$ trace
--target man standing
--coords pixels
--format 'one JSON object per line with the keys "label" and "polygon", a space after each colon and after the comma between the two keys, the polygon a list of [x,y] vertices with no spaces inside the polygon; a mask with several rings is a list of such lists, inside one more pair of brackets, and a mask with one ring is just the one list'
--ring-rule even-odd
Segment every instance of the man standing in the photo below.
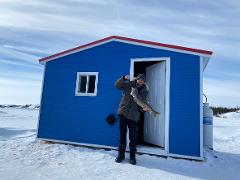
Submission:
{"label": "man standing", "polygon": [[119,125],[120,135],[118,151],[118,155],[116,159],[115,158],[115,162],[119,163],[125,159],[126,142],[127,126],[129,129],[129,137],[130,141],[129,145],[130,151],[130,160],[129,162],[134,165],[136,164],[136,160],[135,153],[136,155],[137,133],[137,123],[139,120],[140,116],[140,112],[148,111],[150,109],[146,108],[143,108],[143,109],[139,106],[137,104],[134,100],[132,96],[130,95],[132,87],[137,88],[138,92],[138,98],[146,102],[147,101],[146,99],[148,94],[148,90],[146,85],[145,84],[145,75],[143,74],[139,74],[135,80],[131,81],[129,75],[126,75],[118,79],[115,83],[115,87],[118,89],[123,91],[123,95],[121,101],[119,105],[118,112]]}

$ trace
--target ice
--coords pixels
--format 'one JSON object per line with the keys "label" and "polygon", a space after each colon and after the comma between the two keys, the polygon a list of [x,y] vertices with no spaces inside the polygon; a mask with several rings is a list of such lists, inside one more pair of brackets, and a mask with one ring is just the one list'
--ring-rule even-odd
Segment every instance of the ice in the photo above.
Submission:
{"label": "ice", "polygon": [[219,117],[214,117],[214,150],[204,150],[205,160],[201,162],[195,161],[171,158],[164,158],[146,155],[137,155],[137,165],[134,166],[128,163],[129,158],[129,154],[126,154],[126,160],[119,164],[114,162],[117,152],[115,151],[95,150],[87,148],[61,144],[45,143],[36,139],[36,132],[38,117],[38,111],[34,108],[0,108],[0,180],[13,180],[17,179],[32,180],[45,180],[88,179],[94,179],[99,180],[104,179],[145,179],[162,179],[166,180],[171,179],[209,179],[238,180],[240,176],[240,113],[228,113]]}

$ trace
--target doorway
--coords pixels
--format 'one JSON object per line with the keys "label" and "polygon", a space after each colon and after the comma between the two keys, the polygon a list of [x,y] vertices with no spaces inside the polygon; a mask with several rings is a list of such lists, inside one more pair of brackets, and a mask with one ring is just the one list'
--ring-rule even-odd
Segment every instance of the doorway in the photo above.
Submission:
{"label": "doorway", "polygon": [[168,110],[166,99],[168,97],[167,92],[168,94],[167,88],[168,82],[166,81],[167,77],[167,59],[159,58],[142,58],[138,59],[132,59],[131,62],[130,74],[131,78],[135,77],[141,73],[146,75],[146,83],[149,88],[148,100],[150,105],[157,111],[160,112],[160,115],[155,117],[154,115],[147,112],[141,114],[140,119],[138,123],[138,146],[146,148],[147,147],[161,149],[166,149],[168,145],[168,127],[167,129],[168,123],[166,117],[168,117],[166,111]]}

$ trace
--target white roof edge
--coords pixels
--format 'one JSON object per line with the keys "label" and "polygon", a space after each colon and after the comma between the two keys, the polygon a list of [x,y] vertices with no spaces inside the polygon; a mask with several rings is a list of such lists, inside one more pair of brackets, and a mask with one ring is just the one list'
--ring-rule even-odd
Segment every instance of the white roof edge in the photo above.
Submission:
{"label": "white roof edge", "polygon": [[119,39],[115,38],[111,38],[111,39],[105,41],[92,45],[88,46],[84,48],[79,49],[71,51],[67,53],[62,54],[48,59],[44,61],[44,60],[40,62],[40,64],[56,59],[69,55],[82,51],[89,49],[114,41],[130,44],[141,46],[148,47],[152,48],[165,50],[177,52],[182,53],[194,55],[210,58],[212,56],[210,55],[201,53],[186,51],[188,50],[182,50],[173,48],[165,47],[157,45],[152,45],[139,42],[135,42],[124,40]]}

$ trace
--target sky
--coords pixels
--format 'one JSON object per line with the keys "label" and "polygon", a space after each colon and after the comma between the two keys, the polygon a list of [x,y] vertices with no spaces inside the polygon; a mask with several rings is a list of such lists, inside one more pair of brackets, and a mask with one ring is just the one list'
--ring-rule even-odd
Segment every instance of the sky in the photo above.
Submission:
{"label": "sky", "polygon": [[214,53],[209,63],[204,72],[203,87],[203,92],[207,95],[210,105],[232,107],[240,106],[240,5],[240,1],[236,0],[222,0],[214,1],[204,0],[200,1],[192,0],[150,0],[146,1],[128,0],[50,0],[30,0],[26,1],[18,0],[0,0],[0,104],[40,104],[40,99],[43,74],[43,66],[38,63],[38,59],[71,48],[113,35],[117,35],[146,40],[195,48],[213,51]]}

